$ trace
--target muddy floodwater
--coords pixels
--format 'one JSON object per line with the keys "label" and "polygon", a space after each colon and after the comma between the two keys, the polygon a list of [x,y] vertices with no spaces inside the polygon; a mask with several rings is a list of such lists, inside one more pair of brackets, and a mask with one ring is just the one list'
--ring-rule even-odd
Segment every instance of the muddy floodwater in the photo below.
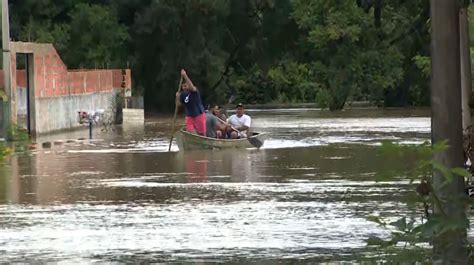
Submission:
{"label": "muddy floodwater", "polygon": [[[181,152],[174,143],[170,153],[168,149],[172,119],[168,117],[151,117],[143,124],[128,124],[106,132],[96,129],[92,141],[81,139],[89,136],[87,130],[38,137],[37,147],[26,154],[12,156],[2,170],[0,180],[0,262],[210,262],[221,261],[233,263],[295,261],[353,261],[362,253],[370,253],[365,241],[370,236],[387,237],[390,232],[365,219],[372,214],[395,220],[402,215],[418,217],[422,215],[420,207],[408,207],[401,198],[414,188],[403,176],[395,181],[375,182],[375,175],[387,165],[378,154],[378,146],[385,140],[411,144],[421,143],[430,139],[430,120],[428,110],[357,110],[331,112],[309,109],[285,110],[249,110],[255,131],[270,132],[271,136],[261,149],[222,151],[214,150]],[[52,141],[52,148],[42,148],[41,143]]]}

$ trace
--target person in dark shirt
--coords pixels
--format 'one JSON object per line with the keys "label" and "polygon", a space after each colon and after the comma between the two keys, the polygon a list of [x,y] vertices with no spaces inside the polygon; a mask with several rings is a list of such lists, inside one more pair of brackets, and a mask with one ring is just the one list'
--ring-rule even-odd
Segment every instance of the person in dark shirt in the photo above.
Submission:
{"label": "person in dark shirt", "polygon": [[206,135],[206,117],[200,94],[198,89],[194,85],[188,76],[185,70],[183,68],[181,71],[181,76],[184,81],[182,85],[182,91],[176,93],[176,100],[178,103],[178,105],[183,105],[185,110],[186,115],[185,119],[186,129],[188,132],[197,133],[204,136]]}

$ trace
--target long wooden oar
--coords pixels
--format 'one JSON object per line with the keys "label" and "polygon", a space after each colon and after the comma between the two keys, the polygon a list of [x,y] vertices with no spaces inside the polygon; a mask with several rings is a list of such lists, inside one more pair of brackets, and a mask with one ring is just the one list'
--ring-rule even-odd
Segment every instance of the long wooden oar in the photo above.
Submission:
{"label": "long wooden oar", "polygon": [[[249,137],[248,133],[246,138],[252,146],[257,147],[255,148],[260,148],[263,144],[264,143],[259,140],[260,139]],[[225,124],[229,124],[227,122],[223,120],[216,116],[217,119],[221,122]],[[232,126],[230,126],[232,130],[237,131],[235,132],[241,133],[237,129]]]}
{"label": "long wooden oar", "polygon": [[[176,101],[176,97],[175,100],[175,109],[173,121],[172,128],[172,133],[169,145],[169,152],[171,149],[171,147],[173,139],[175,132],[175,124],[177,116],[178,108],[178,103]],[[178,92],[182,91],[181,90],[182,83],[183,79],[184,78],[180,77],[179,85],[177,91]]]}

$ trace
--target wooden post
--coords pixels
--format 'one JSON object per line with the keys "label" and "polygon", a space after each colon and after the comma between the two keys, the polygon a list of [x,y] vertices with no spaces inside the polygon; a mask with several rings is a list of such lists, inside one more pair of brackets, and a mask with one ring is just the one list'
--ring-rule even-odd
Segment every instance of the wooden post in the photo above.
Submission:
{"label": "wooden post", "polygon": [[472,82],[471,65],[470,42],[469,30],[468,13],[468,8],[464,8],[460,10],[460,45],[461,75],[462,99],[462,111],[463,131],[467,130],[471,124],[471,113],[469,103],[471,98],[472,92]]}
{"label": "wooden post", "polygon": [[4,82],[4,88],[7,99],[3,103],[3,129],[5,139],[10,135],[8,131],[11,127],[11,123],[12,119],[11,115],[12,111],[11,110],[12,102],[11,65],[10,43],[9,20],[8,0],[2,0],[2,42],[3,60]]}
{"label": "wooden post", "polygon": [[[460,6],[458,0],[431,0],[431,21],[432,25],[431,56],[432,60],[431,85],[432,129],[432,144],[448,139],[449,148],[434,155],[435,161],[448,168],[463,167],[462,123],[461,100],[461,78],[459,14]],[[446,179],[442,172],[433,169],[433,180],[434,192],[441,198],[441,207],[434,207],[434,212],[437,216],[444,213],[450,218],[461,221],[467,220],[463,204],[452,202],[465,196],[465,187],[464,178],[456,177],[448,185],[443,185]],[[468,264],[468,252],[466,242],[466,228],[436,236],[433,240],[433,264]]]}

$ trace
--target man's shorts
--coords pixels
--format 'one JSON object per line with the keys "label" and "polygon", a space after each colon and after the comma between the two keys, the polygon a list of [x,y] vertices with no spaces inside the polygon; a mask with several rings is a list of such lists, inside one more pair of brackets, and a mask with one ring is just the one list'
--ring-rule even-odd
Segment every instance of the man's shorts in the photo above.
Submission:
{"label": "man's shorts", "polygon": [[206,115],[207,114],[203,113],[198,116],[194,117],[186,116],[185,118],[186,130],[189,132],[196,132],[201,135],[206,135]]}

